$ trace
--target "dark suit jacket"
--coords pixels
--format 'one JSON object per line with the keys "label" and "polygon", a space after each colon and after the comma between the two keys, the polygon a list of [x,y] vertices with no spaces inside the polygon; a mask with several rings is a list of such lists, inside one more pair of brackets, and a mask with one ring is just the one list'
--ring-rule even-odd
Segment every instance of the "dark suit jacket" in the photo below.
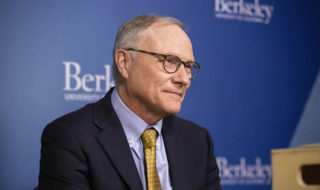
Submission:
{"label": "dark suit jacket", "polygon": [[[86,190],[90,189],[95,190],[122,190],[127,189],[138,190],[142,190],[142,184],[124,132],[120,122],[111,104],[111,89],[105,97],[96,103],[89,104],[79,110],[68,114],[52,122],[44,129],[41,142],[42,142],[40,167],[39,182],[39,189],[44,190],[70,190],[81,189]],[[162,132],[168,160],[171,184],[174,190],[219,190],[220,186],[218,169],[213,152],[213,146],[211,138],[207,130],[187,121],[175,116],[164,117]]]}

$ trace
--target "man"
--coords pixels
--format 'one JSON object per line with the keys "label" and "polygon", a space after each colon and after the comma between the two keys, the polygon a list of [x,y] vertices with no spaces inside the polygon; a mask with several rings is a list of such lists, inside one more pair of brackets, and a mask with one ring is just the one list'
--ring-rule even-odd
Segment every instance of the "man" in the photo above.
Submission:
{"label": "man", "polygon": [[88,189],[101,190],[116,189],[148,190],[159,189],[192,190],[201,189],[220,190],[220,185],[217,165],[213,152],[213,146],[211,138],[207,130],[173,115],[180,111],[181,104],[193,78],[201,67],[194,60],[191,42],[187,35],[183,30],[183,24],[174,18],[152,15],[142,15],[129,20],[120,27],[115,42],[113,52],[114,58],[113,73],[116,83],[116,88],[110,90],[104,98],[97,102],[86,106],[81,109],[66,115],[50,123],[44,130],[42,137],[42,143],[39,182],[39,189]]}

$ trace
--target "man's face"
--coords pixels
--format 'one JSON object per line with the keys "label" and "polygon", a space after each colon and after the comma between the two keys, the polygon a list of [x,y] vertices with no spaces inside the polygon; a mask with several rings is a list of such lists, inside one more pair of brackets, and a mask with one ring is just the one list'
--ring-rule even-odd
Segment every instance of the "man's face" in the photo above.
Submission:
{"label": "man's face", "polygon": [[[128,69],[127,89],[131,97],[134,97],[131,106],[138,106],[146,112],[154,114],[163,117],[167,115],[175,114],[179,112],[186,92],[190,85],[190,80],[185,70],[183,64],[176,73],[171,74],[166,72],[163,67],[163,63],[157,57],[139,52],[134,52],[132,65]],[[191,42],[187,35],[182,29],[175,25],[165,25],[155,24],[147,29],[146,37],[144,38],[138,43],[136,48],[157,53],[174,55],[177,56],[184,61],[194,60]]]}

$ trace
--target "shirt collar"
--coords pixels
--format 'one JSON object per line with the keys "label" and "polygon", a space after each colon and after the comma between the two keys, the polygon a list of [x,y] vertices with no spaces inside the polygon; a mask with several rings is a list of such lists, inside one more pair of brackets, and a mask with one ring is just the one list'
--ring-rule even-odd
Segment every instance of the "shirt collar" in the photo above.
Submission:
{"label": "shirt collar", "polygon": [[115,111],[118,116],[128,141],[129,141],[129,144],[136,143],[140,138],[140,137],[145,129],[149,128],[153,128],[157,131],[159,135],[161,134],[162,124],[163,119],[159,120],[156,124],[150,126],[143,120],[134,113],[125,105],[121,99],[118,94],[117,89],[114,89],[111,96],[111,101]]}

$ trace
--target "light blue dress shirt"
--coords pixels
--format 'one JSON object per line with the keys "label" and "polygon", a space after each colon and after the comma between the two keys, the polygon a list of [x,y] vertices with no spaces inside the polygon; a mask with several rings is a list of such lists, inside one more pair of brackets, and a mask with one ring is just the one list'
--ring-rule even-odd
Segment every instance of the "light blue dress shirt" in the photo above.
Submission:
{"label": "light blue dress shirt", "polygon": [[164,144],[161,132],[162,126],[162,119],[155,124],[151,126],[149,125],[143,120],[135,114],[123,103],[118,94],[116,89],[114,89],[111,96],[111,100],[113,107],[115,111],[118,116],[125,133],[127,139],[141,180],[144,190],[147,190],[146,184],[146,180],[144,166],[144,155],[143,144],[141,138],[140,138],[144,130],[153,127],[159,134],[156,140],[156,163],[162,188],[164,190],[173,190],[170,183],[169,170],[167,158]]}

